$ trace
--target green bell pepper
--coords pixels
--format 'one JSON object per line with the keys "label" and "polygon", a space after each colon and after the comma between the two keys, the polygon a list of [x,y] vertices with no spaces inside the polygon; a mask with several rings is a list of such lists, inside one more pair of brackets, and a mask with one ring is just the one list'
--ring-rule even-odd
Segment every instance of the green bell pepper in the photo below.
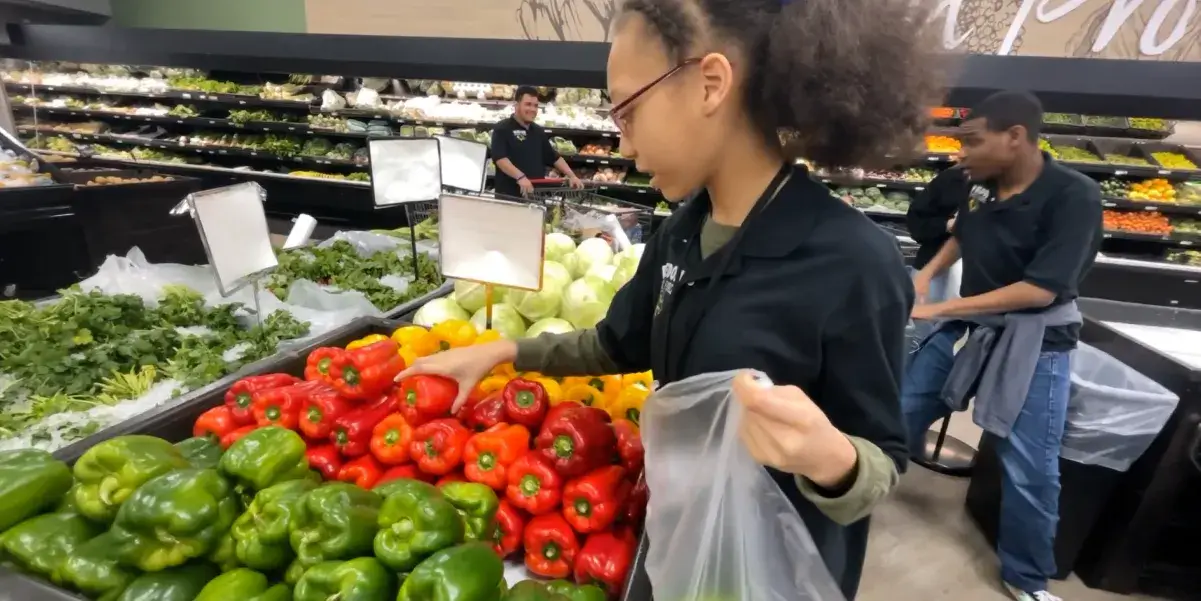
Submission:
{"label": "green bell pepper", "polygon": [[408,572],[436,551],[464,542],[465,532],[463,521],[456,509],[435,486],[416,480],[402,479],[390,482],[392,493],[384,499],[379,515],[379,530],[374,539],[375,556],[389,568],[397,572]]}
{"label": "green bell pepper", "polygon": [[0,553],[24,571],[44,577],[57,584],[62,584],[61,570],[69,555],[85,543],[103,533],[103,528],[77,514],[55,513],[30,518],[0,534]]}
{"label": "green bell pepper", "polygon": [[299,506],[305,494],[317,487],[317,483],[307,480],[294,480],[274,485],[257,493],[253,501],[244,513],[236,519],[231,529],[237,560],[248,567],[260,570],[273,570],[283,568],[295,557],[289,542],[289,529],[294,521]]}
{"label": "green bell pepper", "polygon": [[57,505],[72,485],[72,471],[62,462],[54,459],[49,452],[31,449],[0,451],[0,532]]}
{"label": "green bell pepper", "polygon": [[271,426],[254,430],[231,445],[221,458],[220,469],[250,495],[284,481],[314,478],[314,473],[309,468],[304,441],[298,433],[277,426]]}
{"label": "green bell pepper", "polygon": [[224,452],[218,441],[206,436],[187,439],[175,444],[182,454],[192,467],[207,469],[213,469],[218,468],[220,460]]}
{"label": "green bell pepper", "polygon": [[298,560],[295,560],[290,563],[284,574],[284,582],[290,587],[295,587],[308,568]]}
{"label": "green bell pepper", "polygon": [[542,582],[534,580],[526,580],[518,583],[504,595],[504,601],[571,601],[562,594],[550,591],[548,585]]}
{"label": "green bell pepper", "polygon": [[200,593],[207,583],[220,574],[217,568],[205,562],[195,563],[141,575],[132,581],[119,597],[117,601],[192,601]]}
{"label": "green bell pepper", "polygon": [[175,469],[186,468],[189,464],[178,448],[163,439],[141,435],[130,435],[117,437],[95,445],[83,454],[76,462],[73,469],[77,484],[73,490],[75,504],[79,512],[90,519],[106,524],[112,521],[120,506],[143,484],[155,477]]}
{"label": "green bell pepper", "polygon": [[291,591],[288,586],[281,584],[272,585],[269,579],[262,573],[246,568],[240,568],[225,573],[210,581],[193,601],[292,601]]}
{"label": "green bell pepper", "polygon": [[325,561],[342,560],[371,555],[373,550],[373,540],[377,531],[378,515],[382,500],[377,494],[349,483],[334,482],[325,484],[305,494],[298,506],[289,530],[290,544],[300,563],[307,568]]}
{"label": "green bell pepper", "polygon": [[495,518],[499,505],[499,501],[494,491],[488,486],[472,482],[449,482],[440,487],[441,492],[449,503],[454,506],[461,516],[465,526],[465,539],[469,542],[482,541],[491,542],[494,536]]}
{"label": "green bell pepper", "polygon": [[134,574],[121,566],[114,555],[118,545],[111,533],[105,533],[81,545],[64,563],[61,572],[63,581],[74,589],[87,595],[96,601],[115,601],[134,578]]}
{"label": "green bell pepper", "polygon": [[146,482],[121,506],[111,531],[118,543],[116,554],[122,564],[146,571],[156,571],[186,563],[190,559],[203,557],[217,549],[239,512],[239,505],[228,482],[216,470],[188,468],[170,472]]}
{"label": "green bell pepper", "polygon": [[436,552],[413,570],[405,581],[397,597],[396,601],[500,601],[504,588],[504,565],[499,557],[487,543],[468,543]]}
{"label": "green bell pepper", "polygon": [[394,576],[382,563],[371,557],[364,557],[341,562],[335,561],[323,562],[307,570],[295,587],[294,594],[294,601],[390,601],[395,591]]}
{"label": "green bell pepper", "polygon": [[236,555],[236,544],[231,534],[227,533],[221,536],[214,548],[206,557],[208,561],[216,565],[223,572],[232,570],[241,566]]}
{"label": "green bell pepper", "polygon": [[604,590],[594,585],[578,585],[566,580],[556,580],[546,583],[546,585],[549,591],[566,597],[568,601],[607,601],[608,597]]}

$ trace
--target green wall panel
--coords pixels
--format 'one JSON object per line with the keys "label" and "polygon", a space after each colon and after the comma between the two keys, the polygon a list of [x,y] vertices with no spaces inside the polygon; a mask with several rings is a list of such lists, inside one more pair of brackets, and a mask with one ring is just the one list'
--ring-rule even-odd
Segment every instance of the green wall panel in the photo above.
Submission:
{"label": "green wall panel", "polygon": [[119,26],[130,27],[281,32],[286,33],[306,33],[305,0],[112,0],[113,22]]}

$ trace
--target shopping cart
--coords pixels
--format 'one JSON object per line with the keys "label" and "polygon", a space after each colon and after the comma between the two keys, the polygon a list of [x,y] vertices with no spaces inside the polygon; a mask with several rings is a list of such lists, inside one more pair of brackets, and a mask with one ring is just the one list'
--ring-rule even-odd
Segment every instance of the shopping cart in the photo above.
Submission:
{"label": "shopping cart", "polygon": [[600,235],[607,236],[601,223],[609,216],[615,216],[631,244],[641,243],[650,236],[653,209],[640,204],[598,194],[587,186],[581,190],[563,186],[564,180],[549,178],[530,181],[535,185],[535,190],[527,200],[542,203],[548,207],[548,223],[554,231],[561,231],[578,238]]}

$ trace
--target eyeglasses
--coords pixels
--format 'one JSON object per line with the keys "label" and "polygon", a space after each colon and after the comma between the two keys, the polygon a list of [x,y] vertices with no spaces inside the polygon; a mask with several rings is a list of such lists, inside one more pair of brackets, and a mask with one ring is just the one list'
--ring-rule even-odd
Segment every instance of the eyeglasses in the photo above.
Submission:
{"label": "eyeglasses", "polygon": [[627,132],[632,121],[632,113],[631,104],[651,90],[657,85],[688,66],[700,62],[701,58],[691,58],[683,61],[657,78],[636,91],[627,98],[610,109],[609,115],[619,131],[623,134]]}

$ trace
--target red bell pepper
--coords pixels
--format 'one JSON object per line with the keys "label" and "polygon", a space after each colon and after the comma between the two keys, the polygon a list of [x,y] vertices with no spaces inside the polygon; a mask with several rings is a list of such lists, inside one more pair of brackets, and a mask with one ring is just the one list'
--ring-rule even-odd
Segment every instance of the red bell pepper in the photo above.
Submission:
{"label": "red bell pepper", "polygon": [[219,441],[221,437],[239,428],[241,424],[237,423],[232,414],[232,410],[228,406],[222,405],[208,410],[199,416],[194,424],[193,437],[210,437]]}
{"label": "red bell pepper", "polygon": [[526,518],[522,512],[505,499],[501,499],[495,517],[496,524],[493,542],[493,549],[502,559],[511,555],[520,549],[525,528]]}
{"label": "red bell pepper", "polygon": [[574,576],[576,583],[581,585],[594,584],[599,585],[606,590],[611,597],[619,596],[622,592],[638,545],[638,540],[628,528],[620,528],[615,531],[600,532],[590,535],[576,556],[574,566]]}
{"label": "red bell pepper", "polygon": [[401,465],[410,461],[409,448],[413,435],[413,429],[402,415],[397,412],[386,417],[374,427],[370,443],[370,450],[377,460],[386,465]]}
{"label": "red bell pepper", "polygon": [[405,360],[398,354],[399,348],[396,342],[390,339],[382,341],[348,351],[332,359],[329,370],[333,385],[341,395],[349,399],[370,399],[386,392],[393,384],[394,379],[405,367]]}
{"label": "red bell pepper", "polygon": [[522,455],[527,454],[529,449],[530,433],[524,426],[499,424],[485,432],[475,434],[468,440],[464,452],[465,476],[470,481],[484,484],[498,491],[504,491],[507,485],[507,473],[510,465]]}
{"label": "red bell pepper", "polygon": [[450,416],[452,406],[458,394],[458,385],[455,380],[435,375],[416,375],[400,381],[400,412],[413,427],[418,427],[429,421]]}
{"label": "red bell pepper", "polygon": [[410,455],[420,470],[426,473],[440,476],[448,474],[461,464],[466,443],[471,433],[454,418],[445,418],[431,421],[415,429],[410,447]]}
{"label": "red bell pepper", "polygon": [[575,401],[561,401],[561,402],[551,407],[548,411],[543,424],[556,420],[560,413],[572,409],[584,408],[584,405]]}
{"label": "red bell pepper", "polygon": [[382,475],[383,467],[372,455],[366,454],[344,464],[336,475],[339,481],[348,482],[369,490],[377,484]]}
{"label": "red bell pepper", "polygon": [[563,497],[563,515],[576,531],[582,533],[593,533],[607,529],[618,517],[624,509],[632,487],[626,478],[626,470],[619,466],[607,466],[591,472],[580,478],[568,481],[564,486]]}
{"label": "red bell pepper", "polygon": [[257,425],[247,425],[249,426],[244,426],[228,433],[220,439],[220,445],[222,448],[227,450],[233,444],[251,432],[252,432],[260,427]]}
{"label": "red bell pepper", "polygon": [[334,425],[329,438],[339,449],[342,454],[347,457],[358,457],[368,453],[374,428],[396,409],[396,397],[390,394],[381,397],[373,403],[355,408],[334,420]]}
{"label": "red bell pepper", "polygon": [[644,473],[638,475],[639,476],[631,491],[624,510],[620,517],[620,521],[635,528],[640,528],[646,513],[647,506],[649,499],[649,490],[647,486]]}
{"label": "red bell pepper", "polygon": [[535,441],[535,449],[554,464],[556,470],[565,478],[575,478],[610,463],[616,452],[616,437],[606,412],[597,408],[580,406],[554,412],[553,418],[546,421]]}
{"label": "red bell pepper", "polygon": [[323,381],[327,383],[332,383],[333,379],[331,369],[334,359],[340,357],[346,353],[344,349],[336,347],[322,347],[316,349],[310,353],[306,360],[305,379],[309,381]]}
{"label": "red bell pepper", "polygon": [[348,401],[344,399],[331,386],[316,391],[303,402],[298,413],[298,428],[306,437],[316,440],[327,440],[333,428],[335,420],[350,411],[352,406]]}
{"label": "red bell pepper", "polygon": [[331,444],[326,444],[311,447],[305,452],[310,466],[320,472],[326,480],[332,480],[336,479],[342,466],[342,458],[337,448]]}
{"label": "red bell pepper", "polygon": [[497,391],[474,403],[467,404],[460,411],[458,418],[468,428],[476,432],[482,432],[504,422],[504,403],[502,393]]}
{"label": "red bell pepper", "polygon": [[425,474],[418,470],[416,465],[410,464],[406,465],[392,467],[383,473],[376,486],[389,481],[404,478],[418,480],[430,483],[435,482],[435,477]]}
{"label": "red bell pepper", "polygon": [[644,464],[644,448],[641,440],[638,426],[626,419],[618,419],[613,422],[613,427],[616,437],[617,449],[621,465],[626,468],[628,474],[640,474]]}
{"label": "red bell pepper", "polygon": [[240,425],[249,425],[255,423],[252,406],[252,394],[259,391],[285,387],[298,383],[300,379],[288,374],[277,373],[246,377],[234,383],[225,394],[225,405],[230,408],[234,420]]}
{"label": "red bell pepper", "polygon": [[562,480],[550,461],[535,453],[528,453],[518,458],[508,469],[508,482],[504,495],[514,506],[524,510],[533,515],[552,513],[560,503],[562,491]]}
{"label": "red bell pepper", "polygon": [[461,472],[456,471],[441,477],[437,480],[435,486],[437,487],[441,487],[446,484],[456,482],[468,482],[468,481]]}
{"label": "red bell pepper", "polygon": [[532,518],[525,529],[523,541],[526,550],[525,565],[533,574],[547,578],[565,578],[571,575],[575,557],[580,548],[578,539],[565,519],[557,513],[550,513]]}
{"label": "red bell pepper", "polygon": [[519,378],[508,381],[502,390],[506,422],[525,426],[532,430],[536,430],[541,426],[549,408],[546,390],[540,383]]}
{"label": "red bell pepper", "polygon": [[274,425],[293,430],[297,429],[300,409],[313,395],[323,390],[328,390],[328,385],[320,382],[302,382],[287,387],[264,390],[253,393],[253,409],[256,422],[260,427]]}

